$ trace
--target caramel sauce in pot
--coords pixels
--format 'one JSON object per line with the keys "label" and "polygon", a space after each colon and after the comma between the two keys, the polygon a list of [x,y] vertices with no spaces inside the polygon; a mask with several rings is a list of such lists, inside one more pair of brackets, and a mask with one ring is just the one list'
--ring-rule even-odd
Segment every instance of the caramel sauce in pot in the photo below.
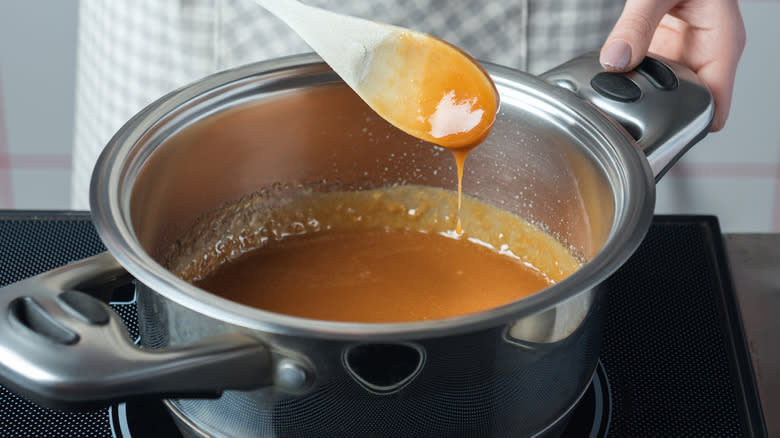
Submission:
{"label": "caramel sauce in pot", "polygon": [[203,231],[213,227],[213,221],[206,217],[180,241],[166,263],[173,272],[203,289],[234,301],[268,311],[314,319],[353,322],[400,322],[438,319],[482,311],[515,301],[543,289],[578,269],[581,264],[567,249],[552,237],[520,218],[470,197],[464,197],[462,213],[469,226],[465,233],[453,233],[457,198],[452,191],[411,185],[356,192],[310,193],[272,209],[253,209],[251,197],[237,210],[252,220],[228,238],[201,248]]}

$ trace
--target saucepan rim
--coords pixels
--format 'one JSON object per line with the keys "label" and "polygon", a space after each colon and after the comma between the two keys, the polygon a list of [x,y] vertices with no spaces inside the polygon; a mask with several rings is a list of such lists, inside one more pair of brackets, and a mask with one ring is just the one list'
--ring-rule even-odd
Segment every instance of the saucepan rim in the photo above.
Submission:
{"label": "saucepan rim", "polygon": [[130,195],[135,177],[155,148],[143,143],[148,132],[161,123],[170,123],[172,114],[181,113],[194,101],[205,99],[250,81],[295,74],[306,69],[330,70],[316,54],[304,54],[254,63],[217,73],[165,95],[142,110],[125,124],[106,145],[94,168],[90,190],[91,215],[97,231],[108,250],[125,269],[140,282],[162,296],[203,315],[251,330],[315,338],[372,340],[411,339],[449,335],[493,327],[542,311],[596,287],[625,262],[641,243],[652,219],[655,200],[655,181],[646,157],[626,131],[596,108],[571,92],[546,82],[538,77],[487,62],[481,63],[494,80],[502,98],[502,106],[511,105],[512,98],[537,98],[556,111],[562,112],[595,136],[600,149],[593,151],[613,188],[615,215],[607,240],[595,256],[569,277],[537,293],[509,304],[472,314],[430,321],[394,323],[358,323],[315,320],[263,311],[221,298],[196,287],[173,275],[146,253],[134,232],[130,217]]}

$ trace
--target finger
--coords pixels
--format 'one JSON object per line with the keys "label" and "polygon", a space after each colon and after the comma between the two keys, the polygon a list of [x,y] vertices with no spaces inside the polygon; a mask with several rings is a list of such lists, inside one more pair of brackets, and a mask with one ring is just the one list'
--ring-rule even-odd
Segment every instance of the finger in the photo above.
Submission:
{"label": "finger", "polygon": [[706,66],[698,72],[698,76],[700,77],[712,94],[715,108],[715,113],[710,130],[713,132],[718,131],[723,128],[729,115],[732,98],[732,92],[734,81],[734,75],[726,65],[713,63]]}
{"label": "finger", "polygon": [[723,57],[719,57],[699,68],[696,73],[713,95],[715,110],[715,116],[710,130],[714,132],[723,128],[729,115],[732,100],[733,90],[738,62],[744,48],[745,36],[740,17],[738,27],[733,33],[723,35],[732,35],[732,38],[718,38],[716,42],[726,53]]}
{"label": "finger", "polygon": [[657,27],[663,17],[679,0],[628,0],[622,13],[602,48],[600,55],[600,62],[605,69],[611,71],[627,71],[637,66],[645,56]]}
{"label": "finger", "polygon": [[714,58],[712,62],[706,64],[695,70],[697,74],[710,90],[713,96],[715,105],[715,115],[710,131],[718,131],[724,127],[730,111],[737,67],[746,44],[746,32],[743,19],[740,12],[737,0],[724,2],[718,14],[719,19],[713,32],[714,36],[714,41],[711,46],[713,50],[717,51],[721,54]]}

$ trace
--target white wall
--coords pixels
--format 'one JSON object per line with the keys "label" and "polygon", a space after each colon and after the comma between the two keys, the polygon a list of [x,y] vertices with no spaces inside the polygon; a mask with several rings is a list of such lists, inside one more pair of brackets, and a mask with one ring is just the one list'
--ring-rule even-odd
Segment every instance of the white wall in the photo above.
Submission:
{"label": "white wall", "polygon": [[[0,147],[0,208],[30,208],[63,209],[69,206],[70,153],[72,142],[74,85],[77,15],[77,0],[2,0],[0,4]],[[725,130],[707,137],[681,160],[678,164],[659,184],[657,213],[697,213],[718,215],[724,231],[780,231],[780,81],[780,0],[745,0],[740,2],[748,33],[748,43],[738,73],[731,116]]]}
{"label": "white wall", "polygon": [[[40,208],[63,209],[68,207],[70,195],[70,156],[73,132],[77,6],[77,0],[1,0],[0,5],[0,90],[3,96],[0,105],[0,186],[0,208]],[[3,142],[3,123],[5,133]]]}

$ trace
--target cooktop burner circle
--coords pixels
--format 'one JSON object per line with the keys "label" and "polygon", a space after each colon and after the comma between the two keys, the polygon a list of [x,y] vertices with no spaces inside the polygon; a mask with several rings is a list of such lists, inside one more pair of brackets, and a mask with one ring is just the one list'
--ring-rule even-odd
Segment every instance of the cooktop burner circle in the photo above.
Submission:
{"label": "cooktop burner circle", "polygon": [[561,436],[566,437],[601,438],[607,436],[611,417],[611,398],[608,377],[602,363],[599,362],[590,385],[575,408]]}
{"label": "cooktop burner circle", "polygon": [[[109,413],[112,433],[115,438],[137,438],[153,436],[182,437],[164,405],[158,400],[125,402],[109,407]],[[591,383],[572,412],[560,436],[576,438],[602,438],[607,436],[611,414],[611,401],[608,378],[602,364],[599,363]]]}

